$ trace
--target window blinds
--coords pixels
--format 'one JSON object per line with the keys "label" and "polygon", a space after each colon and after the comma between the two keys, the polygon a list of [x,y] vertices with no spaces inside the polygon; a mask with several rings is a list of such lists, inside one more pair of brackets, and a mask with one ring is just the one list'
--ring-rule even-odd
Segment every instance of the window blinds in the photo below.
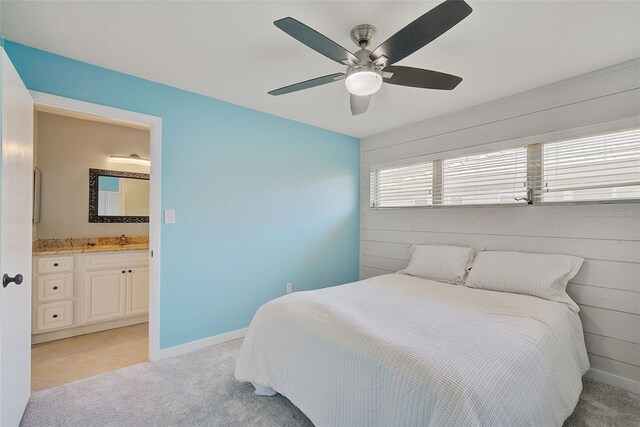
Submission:
{"label": "window blinds", "polygon": [[538,153],[543,159],[533,159],[535,163],[539,163],[542,168],[540,175],[542,181],[534,183],[535,200],[543,202],[586,201],[620,199],[640,199],[640,129],[544,144]]}
{"label": "window blinds", "polygon": [[517,203],[514,198],[525,198],[527,194],[527,151],[526,146],[514,149],[510,149],[443,160],[442,165],[442,193],[439,200],[435,200],[433,204],[454,205],[503,204]]}
{"label": "window blinds", "polygon": [[371,206],[378,207],[395,207],[428,206],[432,204],[433,162],[424,162],[418,164],[372,169],[371,174]]}
{"label": "window blinds", "polygon": [[399,166],[373,167],[371,171],[371,207],[448,206],[506,204],[516,203],[516,198],[521,199],[520,203],[541,203],[620,200],[640,199],[640,128],[550,143],[538,143],[518,148]]}

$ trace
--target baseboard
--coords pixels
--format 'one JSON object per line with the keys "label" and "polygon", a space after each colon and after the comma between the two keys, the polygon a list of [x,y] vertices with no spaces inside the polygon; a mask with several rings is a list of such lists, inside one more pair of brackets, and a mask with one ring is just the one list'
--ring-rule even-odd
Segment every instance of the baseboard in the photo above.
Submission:
{"label": "baseboard", "polygon": [[590,369],[584,376],[593,380],[607,384],[633,393],[640,394],[640,382],[626,378],[613,374],[603,371],[595,369]]}
{"label": "baseboard", "polygon": [[179,345],[160,350],[158,353],[158,360],[184,354],[218,344],[244,337],[247,328],[241,329],[225,333],[202,339]]}
{"label": "baseboard", "polygon": [[37,344],[55,340],[63,339],[86,334],[98,332],[110,329],[118,328],[148,322],[148,315],[144,314],[139,316],[123,318],[114,320],[90,324],[88,324],[45,332],[39,332],[32,334],[32,344]]}

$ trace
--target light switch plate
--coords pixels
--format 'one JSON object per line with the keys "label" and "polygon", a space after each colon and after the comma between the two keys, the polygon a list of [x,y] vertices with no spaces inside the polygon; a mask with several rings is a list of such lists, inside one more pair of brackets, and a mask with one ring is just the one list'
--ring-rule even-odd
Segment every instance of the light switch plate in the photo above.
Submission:
{"label": "light switch plate", "polygon": [[164,223],[167,224],[174,224],[175,222],[175,210],[171,209],[165,209],[164,214]]}

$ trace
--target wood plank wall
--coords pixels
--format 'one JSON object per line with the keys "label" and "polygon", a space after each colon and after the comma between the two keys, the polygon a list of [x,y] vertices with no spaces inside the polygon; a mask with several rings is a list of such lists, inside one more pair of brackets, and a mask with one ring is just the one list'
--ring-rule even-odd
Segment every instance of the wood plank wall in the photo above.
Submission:
{"label": "wood plank wall", "polygon": [[640,206],[636,204],[594,204],[551,206],[379,209],[369,208],[369,170],[373,164],[424,158],[439,158],[579,135],[595,131],[640,125],[640,59],[638,59],[467,110],[364,138],[361,142],[361,278],[394,272],[406,267],[409,257],[407,247],[414,243],[426,243],[483,246],[490,250],[512,250],[549,253],[564,253],[585,257],[585,263],[567,291],[579,305],[591,366],[590,377],[640,393]]}

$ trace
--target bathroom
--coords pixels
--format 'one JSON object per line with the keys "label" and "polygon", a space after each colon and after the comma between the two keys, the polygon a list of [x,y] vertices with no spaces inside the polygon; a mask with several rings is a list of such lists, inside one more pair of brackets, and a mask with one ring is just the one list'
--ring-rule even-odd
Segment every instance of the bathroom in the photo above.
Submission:
{"label": "bathroom", "polygon": [[34,184],[32,314],[32,391],[46,389],[148,360],[149,264],[149,214],[150,132],[144,126],[41,106],[37,106],[34,112]]}

